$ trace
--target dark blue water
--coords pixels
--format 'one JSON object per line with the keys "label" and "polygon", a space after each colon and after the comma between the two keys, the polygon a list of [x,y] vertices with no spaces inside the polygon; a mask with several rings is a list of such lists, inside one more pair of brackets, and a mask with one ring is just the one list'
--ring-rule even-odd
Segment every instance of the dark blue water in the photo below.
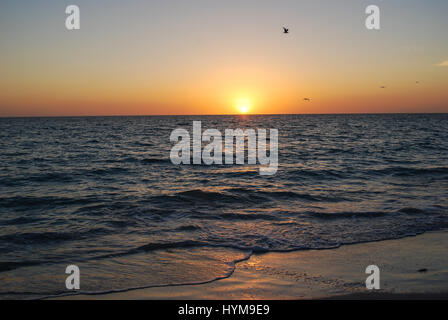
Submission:
{"label": "dark blue water", "polygon": [[[336,247],[346,244],[397,238],[448,227],[448,115],[439,115],[326,115],[126,117],[54,118],[0,119],[0,297],[31,298],[65,293],[65,266],[75,264],[81,268],[81,292],[105,292],[148,286],[202,282],[228,276],[232,272],[235,261],[249,257],[254,252],[279,251]],[[260,176],[257,165],[173,165],[169,158],[171,144],[169,138],[172,129],[181,127],[191,131],[193,120],[201,120],[203,129],[274,128],[279,129],[279,170],[275,176]]]}

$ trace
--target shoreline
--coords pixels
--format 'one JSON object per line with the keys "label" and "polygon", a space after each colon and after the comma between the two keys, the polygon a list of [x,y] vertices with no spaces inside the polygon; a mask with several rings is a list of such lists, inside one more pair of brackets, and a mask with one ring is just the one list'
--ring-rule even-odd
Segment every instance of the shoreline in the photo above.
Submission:
{"label": "shoreline", "polygon": [[[249,259],[237,262],[233,272],[229,277],[205,283],[170,286],[152,287],[105,294],[87,295],[80,294],[51,298],[54,299],[87,300],[123,299],[128,300],[177,299],[181,300],[222,299],[230,300],[237,299],[266,299],[270,300],[285,299],[344,299],[355,300],[373,299],[377,300],[410,299],[448,299],[448,231],[438,231],[397,239],[346,245],[333,249],[310,250],[283,252],[253,253]],[[379,265],[381,290],[367,290],[365,286],[366,277],[365,268],[372,264]]]}

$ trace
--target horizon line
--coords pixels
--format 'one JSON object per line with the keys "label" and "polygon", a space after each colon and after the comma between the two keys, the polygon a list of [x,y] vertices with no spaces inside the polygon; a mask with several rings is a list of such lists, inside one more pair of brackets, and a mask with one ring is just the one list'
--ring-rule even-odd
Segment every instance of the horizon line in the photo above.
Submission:
{"label": "horizon line", "polygon": [[123,114],[124,115],[117,114],[105,115],[101,114],[95,115],[34,115],[0,116],[0,119],[17,118],[73,118],[84,117],[82,118],[91,117],[159,117],[182,116],[238,116],[242,117],[249,116],[265,116],[269,115],[273,116],[284,115],[400,115],[413,114],[417,115],[432,114],[448,114],[448,111],[444,112],[368,112],[336,113],[275,113],[243,114],[239,113],[229,114],[134,114],[136,115],[128,114],[129,115]]}

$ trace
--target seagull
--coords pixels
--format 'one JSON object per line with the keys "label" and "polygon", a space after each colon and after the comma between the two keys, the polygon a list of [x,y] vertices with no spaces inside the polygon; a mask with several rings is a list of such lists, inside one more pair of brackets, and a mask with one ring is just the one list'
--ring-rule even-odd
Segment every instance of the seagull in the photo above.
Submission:
{"label": "seagull", "polygon": [[289,29],[288,29],[284,27],[283,28],[284,32],[282,33],[287,34],[289,33]]}
{"label": "seagull", "polygon": [[302,100],[309,102],[312,100],[309,98],[305,98]]}

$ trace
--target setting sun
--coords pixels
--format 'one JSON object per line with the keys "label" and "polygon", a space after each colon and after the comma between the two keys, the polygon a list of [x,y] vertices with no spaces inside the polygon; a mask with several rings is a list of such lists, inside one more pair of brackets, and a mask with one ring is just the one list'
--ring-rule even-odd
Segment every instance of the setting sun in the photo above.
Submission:
{"label": "setting sun", "polygon": [[238,99],[236,103],[236,106],[239,112],[242,113],[247,113],[250,111],[251,107],[251,102],[249,99],[243,98],[245,99]]}

